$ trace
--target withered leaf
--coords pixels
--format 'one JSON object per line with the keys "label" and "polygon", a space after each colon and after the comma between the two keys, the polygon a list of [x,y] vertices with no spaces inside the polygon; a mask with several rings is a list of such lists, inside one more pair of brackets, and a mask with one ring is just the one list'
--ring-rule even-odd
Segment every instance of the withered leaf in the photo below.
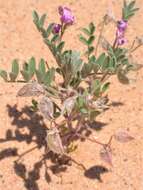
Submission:
{"label": "withered leaf", "polygon": [[117,20],[113,11],[111,7],[108,7],[107,12],[104,18],[105,18],[105,23],[106,25],[110,23],[111,22],[115,23],[116,25],[117,21]]}
{"label": "withered leaf", "polygon": [[39,84],[36,82],[31,82],[33,83],[29,83],[25,85],[18,91],[17,96],[27,97],[34,96],[38,96],[42,94],[44,94],[44,90],[43,86]]}
{"label": "withered leaf", "polygon": [[60,154],[64,154],[64,148],[62,144],[61,137],[60,137],[58,129],[54,127],[54,128],[48,130],[47,137],[47,144],[50,150],[54,152],[55,153]]}
{"label": "withered leaf", "polygon": [[130,82],[130,81],[124,72],[124,70],[120,69],[118,69],[117,76],[119,81],[123,84],[129,84]]}
{"label": "withered leaf", "polygon": [[62,112],[61,110],[62,115],[66,112],[69,116],[72,111],[74,107],[76,100],[76,96],[73,96],[68,98],[64,101],[62,109]]}
{"label": "withered leaf", "polygon": [[102,36],[100,40],[100,43],[103,49],[108,50],[109,48],[110,46],[111,48],[111,44],[106,40],[104,36]]}
{"label": "withered leaf", "polygon": [[107,96],[103,97],[102,97],[96,100],[97,101],[92,101],[90,105],[92,107],[99,111],[103,111],[109,108],[109,104],[108,106],[107,104],[109,100]]}
{"label": "withered leaf", "polygon": [[114,136],[117,141],[124,143],[128,142],[135,139],[134,138],[134,137],[130,135],[127,131],[118,131]]}
{"label": "withered leaf", "polygon": [[100,151],[100,156],[103,161],[107,163],[111,166],[113,166],[112,161],[112,156],[111,149],[108,147],[104,148],[103,147]]}
{"label": "withered leaf", "polygon": [[143,36],[138,36],[140,37],[136,37],[137,42],[139,45],[143,45]]}
{"label": "withered leaf", "polygon": [[49,120],[53,118],[54,111],[54,107],[53,102],[49,99],[51,98],[45,97],[43,97],[38,104],[38,107],[40,111],[45,118]]}
{"label": "withered leaf", "polygon": [[132,69],[133,71],[137,71],[143,68],[143,64],[139,64],[135,63],[131,66],[133,66]]}

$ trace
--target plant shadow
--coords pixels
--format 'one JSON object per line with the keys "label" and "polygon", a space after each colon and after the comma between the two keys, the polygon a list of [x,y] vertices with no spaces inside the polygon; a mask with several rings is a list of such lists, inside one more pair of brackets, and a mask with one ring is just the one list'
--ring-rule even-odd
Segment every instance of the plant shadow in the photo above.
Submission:
{"label": "plant shadow", "polygon": [[92,166],[92,167],[85,171],[84,175],[89,178],[92,179],[96,179],[100,182],[103,182],[101,178],[101,175],[108,172],[108,169],[106,167],[98,165],[94,166]]}
{"label": "plant shadow", "polygon": [[[70,158],[63,156],[58,155],[52,152],[47,150],[46,135],[47,137],[47,128],[42,116],[35,112],[31,111],[29,107],[27,106],[26,106],[19,111],[16,104],[13,106],[7,105],[8,114],[11,119],[12,117],[12,121],[11,123],[15,128],[11,130],[12,129],[8,129],[6,132],[5,138],[1,139],[0,138],[0,143],[11,142],[15,141],[18,142],[24,142],[28,144],[35,144],[34,148],[29,149],[21,154],[18,154],[18,149],[14,147],[14,148],[10,147],[5,149],[0,152],[0,160],[7,159],[5,158],[12,157],[16,157],[16,160],[14,162],[14,170],[17,175],[23,179],[24,185],[27,190],[39,190],[38,184],[37,181],[40,177],[40,171],[44,165],[45,171],[45,179],[49,184],[52,180],[49,174],[49,170],[55,175],[57,175],[62,172],[66,172],[67,166],[71,164],[70,162]],[[44,146],[44,152],[42,156],[42,159],[35,163],[33,163],[33,169],[29,171],[27,170],[26,165],[22,162],[21,158],[22,158],[36,149],[42,149]],[[51,160],[51,165],[47,167],[47,160]]]}
{"label": "plant shadow", "polygon": [[124,104],[124,103],[117,101],[112,101],[111,106],[113,107],[117,107],[125,105]]}
{"label": "plant shadow", "polygon": [[[0,143],[10,142],[13,141],[20,142],[24,142],[28,144],[34,143],[35,145],[33,148],[29,149],[21,154],[18,153],[18,149],[14,147],[14,148],[10,147],[5,149],[0,152],[0,160],[10,157],[16,157],[16,160],[14,162],[14,170],[17,175],[21,178],[22,178],[24,185],[27,190],[39,190],[38,181],[40,177],[40,172],[43,167],[45,172],[44,175],[45,179],[48,183],[52,182],[52,179],[50,175],[49,176],[49,171],[58,176],[67,170],[68,167],[71,166],[72,162],[73,162],[83,168],[85,172],[85,177],[90,177],[90,173],[91,173],[93,169],[86,170],[82,164],[77,162],[69,157],[65,155],[62,156],[54,153],[52,151],[48,151],[47,146],[46,140],[47,134],[47,130],[48,130],[42,116],[41,116],[36,112],[31,111],[29,107],[27,106],[26,106],[20,110],[17,107],[17,105],[11,106],[12,105],[7,105],[8,113],[9,117],[12,118],[11,124],[16,128],[12,129],[8,129],[6,132],[5,138],[4,139],[0,139]],[[26,167],[21,158],[25,156],[29,153],[35,150],[36,149],[42,149],[40,152],[44,149],[44,152],[40,161],[39,159],[37,163],[33,163],[33,168],[29,171]],[[83,128],[81,132],[85,131],[85,136],[89,136],[92,132],[86,128]],[[100,181],[102,180],[100,178],[101,172],[97,172],[97,167],[96,169],[96,177],[94,177]],[[105,126],[106,124],[96,122],[96,126],[98,126],[97,128],[103,129],[102,128],[101,126]],[[50,166],[46,164],[48,160],[51,162]],[[79,139],[82,140],[84,139]]]}
{"label": "plant shadow", "polygon": [[98,131],[102,130],[102,128],[103,128],[107,125],[109,124],[107,123],[97,121],[93,121],[95,122],[89,123],[89,126],[90,128],[95,130]]}

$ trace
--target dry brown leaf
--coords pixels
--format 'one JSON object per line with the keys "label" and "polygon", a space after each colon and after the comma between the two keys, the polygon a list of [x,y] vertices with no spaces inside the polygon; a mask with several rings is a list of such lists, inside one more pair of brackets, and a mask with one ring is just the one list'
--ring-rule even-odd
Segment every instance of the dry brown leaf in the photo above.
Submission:
{"label": "dry brown leaf", "polygon": [[38,96],[44,94],[44,90],[45,91],[42,85],[41,85],[36,82],[33,82],[25,85],[18,91],[17,96],[26,97],[34,96]]}

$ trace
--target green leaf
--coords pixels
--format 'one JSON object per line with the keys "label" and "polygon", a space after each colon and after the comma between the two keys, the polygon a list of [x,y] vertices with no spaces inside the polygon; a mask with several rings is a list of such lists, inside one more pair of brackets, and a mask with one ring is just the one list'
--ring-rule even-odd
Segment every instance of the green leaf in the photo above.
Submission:
{"label": "green leaf", "polygon": [[34,10],[32,14],[34,23],[37,25],[39,21],[39,17],[36,11]]}
{"label": "green leaf", "polygon": [[44,38],[47,38],[48,37],[47,32],[44,28],[41,28],[40,30],[42,34],[43,39]]}
{"label": "green leaf", "polygon": [[101,67],[103,66],[101,65],[103,65],[106,58],[106,54],[104,53],[103,53],[97,58],[96,63],[97,64]]}
{"label": "green leaf", "polygon": [[33,112],[39,111],[38,110],[38,102],[36,100],[32,99],[32,103],[31,107],[30,107]]}
{"label": "green leaf", "polygon": [[88,46],[88,41],[81,35],[80,34],[79,39],[84,45]]}
{"label": "green leaf", "polygon": [[95,36],[90,36],[90,38],[88,40],[88,45],[90,45],[94,42],[95,38]]}
{"label": "green leaf", "polygon": [[91,63],[84,63],[84,64],[81,71],[82,75],[83,78],[87,77],[91,72],[93,68],[93,64]]}
{"label": "green leaf", "polygon": [[56,69],[53,68],[49,69],[49,70],[46,74],[44,78],[44,84],[49,86],[52,82],[54,80],[55,74],[55,70]]}
{"label": "green leaf", "polygon": [[47,37],[49,37],[53,29],[53,23],[49,24],[49,25],[47,29]]}
{"label": "green leaf", "polygon": [[92,35],[95,31],[95,26],[93,22],[92,21],[89,25],[90,34]]}
{"label": "green leaf", "polygon": [[107,91],[110,85],[110,82],[105,83],[102,87],[102,91],[101,89],[102,93],[103,93]]}
{"label": "green leaf", "polygon": [[52,45],[50,41],[51,40],[45,39],[44,40],[45,44],[51,49],[51,45]]}
{"label": "green leaf", "polygon": [[116,69],[116,65],[114,59],[111,57],[109,60],[108,64],[108,68],[111,73],[114,73]]}
{"label": "green leaf", "polygon": [[[131,1],[128,6],[128,9],[133,9],[135,5],[136,1]],[[127,4],[126,5],[127,7]]]}
{"label": "green leaf", "polygon": [[133,15],[134,17],[135,12],[139,10],[139,8],[135,8],[135,2],[137,1],[132,1],[128,3],[126,2],[128,1],[124,0],[124,6],[122,12],[122,19],[128,21],[130,17],[131,18]]}
{"label": "green leaf", "polygon": [[91,35],[90,31],[88,30],[89,29],[83,28],[81,29],[83,33],[89,36]]}
{"label": "green leaf", "polygon": [[28,71],[32,78],[33,74],[34,75],[36,68],[36,62],[34,57],[32,57],[29,61],[28,67]]}
{"label": "green leaf", "polygon": [[52,43],[54,43],[58,41],[59,39],[59,35],[57,34],[55,34],[51,40]]}
{"label": "green leaf", "polygon": [[7,72],[3,70],[0,70],[0,76],[5,80],[3,81],[8,82],[8,79]]}
{"label": "green leaf", "polygon": [[77,99],[77,104],[78,108],[82,108],[85,107],[85,98],[81,96],[80,95]]}
{"label": "green leaf", "polygon": [[85,108],[81,108],[80,111],[81,113],[86,114],[88,113],[88,110]]}
{"label": "green leaf", "polygon": [[65,43],[64,41],[63,41],[59,43],[57,47],[57,51],[59,51],[61,53],[64,47]]}
{"label": "green leaf", "polygon": [[100,95],[101,85],[100,81],[98,80],[94,80],[91,85],[91,93],[98,97]]}
{"label": "green leaf", "polygon": [[93,54],[91,57],[90,55],[89,64],[90,62],[93,66],[93,69],[95,73],[97,73],[99,69],[99,66],[96,62],[96,58]]}
{"label": "green leaf", "polygon": [[[104,73],[109,71],[110,69],[110,64],[113,64],[112,63],[112,62],[113,58],[111,56],[111,58],[108,56],[107,55],[101,67],[101,69]],[[110,62],[111,62],[111,63],[110,63]]]}
{"label": "green leaf", "polygon": [[11,82],[14,82],[16,79],[19,73],[19,65],[17,60],[15,60],[17,59],[13,60],[12,65],[12,70],[9,75],[10,77]]}
{"label": "green leaf", "polygon": [[46,16],[46,14],[43,14],[40,19],[39,22],[39,27],[42,28],[43,28],[45,22]]}
{"label": "green leaf", "polygon": [[62,73],[62,72],[61,68],[57,67],[59,68],[56,68],[56,72],[61,75]]}
{"label": "green leaf", "polygon": [[21,73],[23,77],[26,82],[29,82],[31,78],[29,72],[27,71],[22,70]]}
{"label": "green leaf", "polygon": [[88,54],[89,56],[92,52],[93,54],[94,49],[93,45],[92,47],[91,45],[88,49]]}
{"label": "green leaf", "polygon": [[19,65],[17,60],[15,60],[17,59],[13,60],[12,65],[12,72],[17,75],[18,75],[19,71]]}
{"label": "green leaf", "polygon": [[70,62],[72,66],[72,72],[74,76],[78,71],[81,71],[82,65],[82,59],[80,59],[80,52],[74,51],[72,51],[71,55]]}
{"label": "green leaf", "polygon": [[96,60],[96,58],[93,54],[89,59],[89,62],[93,64],[95,64]]}
{"label": "green leaf", "polygon": [[44,77],[42,73],[43,72],[41,72],[38,70],[35,71],[38,82],[39,83],[43,83],[43,79]]}
{"label": "green leaf", "polygon": [[26,61],[23,65],[23,70],[28,71],[29,67],[28,63]]}
{"label": "green leaf", "polygon": [[39,68],[38,68],[40,72],[44,75],[46,73],[45,60],[43,59],[41,59],[39,63]]}

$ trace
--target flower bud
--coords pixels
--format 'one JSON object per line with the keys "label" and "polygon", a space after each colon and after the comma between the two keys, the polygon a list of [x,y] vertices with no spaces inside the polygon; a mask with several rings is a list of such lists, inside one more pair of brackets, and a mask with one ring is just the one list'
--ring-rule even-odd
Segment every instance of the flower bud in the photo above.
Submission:
{"label": "flower bud", "polygon": [[53,27],[53,32],[54,34],[58,34],[59,33],[61,29],[61,25],[59,24],[55,24],[54,22]]}

